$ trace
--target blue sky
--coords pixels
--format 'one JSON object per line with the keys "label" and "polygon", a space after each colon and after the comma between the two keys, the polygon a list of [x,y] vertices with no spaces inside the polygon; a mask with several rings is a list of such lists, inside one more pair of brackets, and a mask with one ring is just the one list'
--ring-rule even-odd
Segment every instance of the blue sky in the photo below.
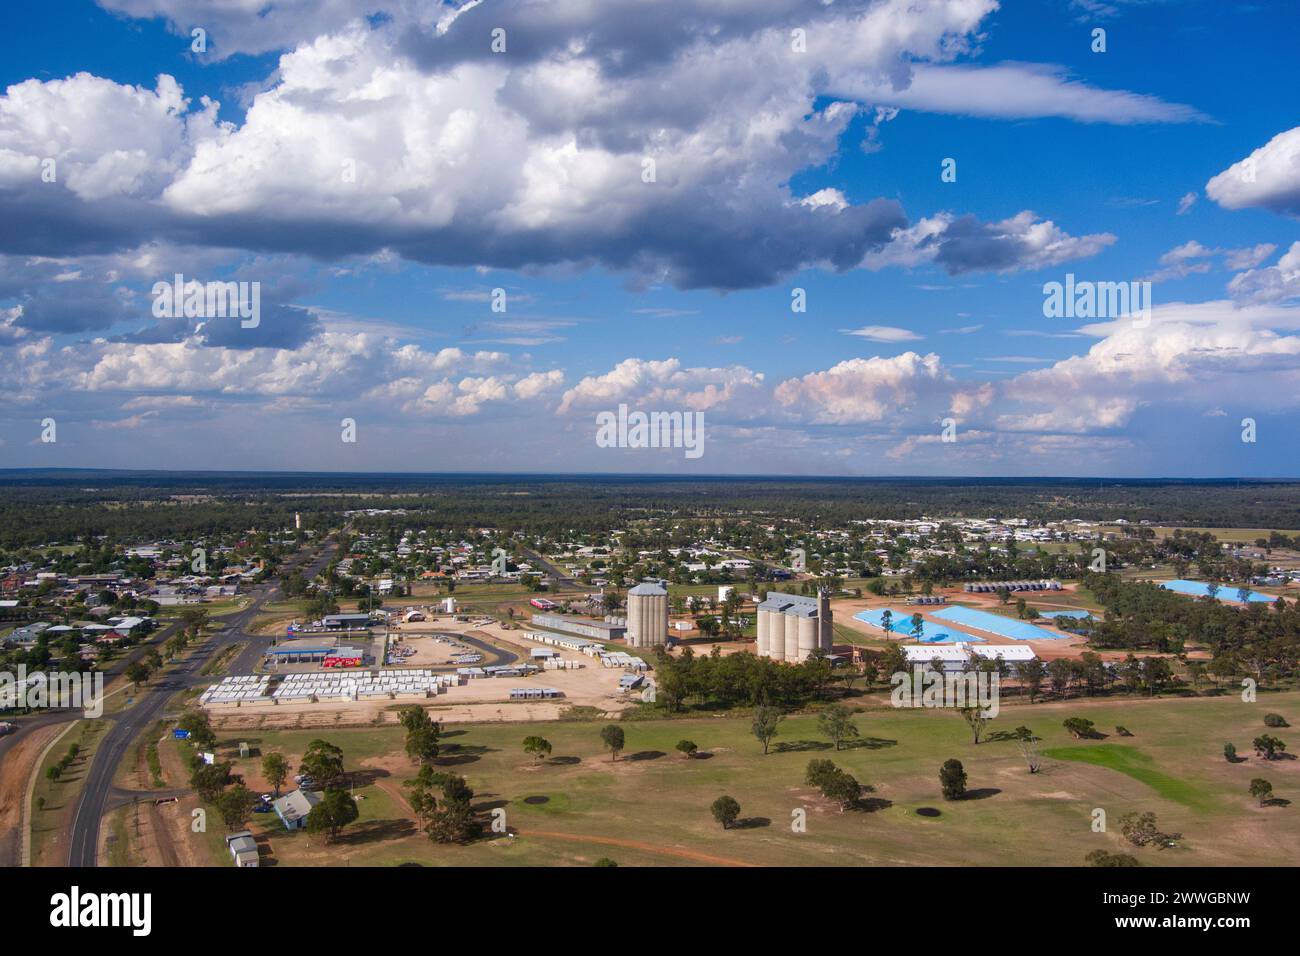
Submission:
{"label": "blue sky", "polygon": [[[195,0],[18,1],[0,51],[0,347],[14,376],[0,409],[0,464],[18,466],[970,475],[1298,476],[1294,437],[1300,396],[1300,129],[1294,108],[1293,4],[1064,0],[996,5],[992,0],[683,2],[670,22],[645,0],[421,4],[395,0],[295,0],[215,6]],[[156,318],[151,287],[180,271],[187,279],[259,282],[262,323],[248,331],[226,319]],[[617,406],[704,414],[706,453],[596,446],[594,416]],[[1069,274],[1091,282],[1151,281],[1151,320],[1044,318],[1043,285]],[[339,440],[343,417],[357,421],[357,443]],[[190,51],[192,28],[205,30],[206,51]],[[807,311],[791,312],[792,289],[805,290]],[[505,289],[506,312],[491,310],[491,290]],[[494,28],[505,30],[505,52],[489,50]],[[1092,52],[1095,28],[1105,29],[1106,52]],[[57,422],[57,441],[41,441],[47,418]],[[656,182],[641,180],[646,157],[656,162]],[[955,182],[939,176],[946,158],[956,160]]]}

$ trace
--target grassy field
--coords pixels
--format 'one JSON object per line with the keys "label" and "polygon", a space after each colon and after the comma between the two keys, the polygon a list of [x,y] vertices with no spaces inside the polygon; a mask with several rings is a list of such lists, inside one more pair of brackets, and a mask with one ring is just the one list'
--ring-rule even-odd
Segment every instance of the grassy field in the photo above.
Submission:
{"label": "grassy field", "polygon": [[[1044,768],[1031,776],[1014,741],[993,739],[974,746],[965,723],[951,712],[873,708],[857,715],[862,738],[838,754],[818,732],[814,716],[792,716],[783,723],[770,755],[763,756],[744,716],[626,722],[627,749],[616,763],[600,747],[598,722],[449,726],[442,768],[465,775],[483,812],[501,808],[514,835],[490,835],[470,846],[435,846],[418,830],[404,804],[401,783],[415,772],[403,752],[400,730],[367,728],[241,736],[263,753],[277,749],[295,763],[312,738],[322,736],[343,749],[362,815],[334,846],[302,833],[286,834],[272,815],[255,815],[250,828],[265,836],[279,865],[423,863],[430,865],[586,865],[606,856],[624,865],[734,864],[783,865],[1080,865],[1091,849],[1126,850],[1150,865],[1290,865],[1300,851],[1300,760],[1225,762],[1222,743],[1231,739],[1246,756],[1268,710],[1300,722],[1300,694],[1286,692],[1247,706],[1235,698],[1160,699],[1007,706],[991,729],[1006,731],[1024,723],[1043,738]],[[872,788],[860,809],[842,813],[803,783],[805,765],[813,757],[829,757]],[[1178,849],[1129,849],[1117,832],[1093,833],[1093,809],[1103,807],[1112,823],[1128,811],[1155,811],[1160,828],[1185,834]],[[970,797],[955,803],[940,798],[938,768],[950,756],[964,762]],[[1105,733],[1122,721],[1134,737],[1074,741],[1060,725],[1065,716],[1086,715]],[[740,801],[742,824],[725,832],[711,818],[708,805],[724,792]],[[1246,790],[1257,775],[1271,780],[1277,796],[1298,803],[1258,808]],[[552,759],[539,766],[521,751],[521,739],[532,733],[547,737],[555,747]],[[707,756],[687,761],[673,750],[682,738],[694,740]],[[235,762],[254,788],[262,786],[257,759]],[[807,831],[798,834],[790,827],[797,811],[807,815]],[[227,757],[238,741],[222,741]]]}
{"label": "grassy field", "polygon": [[[1273,529],[1241,528],[1183,528],[1184,532],[1209,533],[1215,536],[1219,541],[1246,543],[1253,544],[1258,538],[1268,539]],[[1154,531],[1158,537],[1171,537],[1176,528],[1172,527],[1155,527]],[[1289,535],[1295,533],[1286,529],[1276,529]]]}

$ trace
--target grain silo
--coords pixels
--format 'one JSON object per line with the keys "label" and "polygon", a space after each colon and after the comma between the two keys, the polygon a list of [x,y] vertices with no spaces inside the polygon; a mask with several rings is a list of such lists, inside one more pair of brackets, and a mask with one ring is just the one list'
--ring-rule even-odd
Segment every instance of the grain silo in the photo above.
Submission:
{"label": "grain silo", "polygon": [[668,627],[668,591],[659,581],[646,581],[628,590],[627,638],[630,647],[651,647],[666,643]]}
{"label": "grain silo", "polygon": [[798,622],[798,656],[797,660],[801,662],[813,657],[819,646],[819,629],[816,610],[809,608],[800,608],[797,613],[790,615]]}
{"label": "grain silo", "polygon": [[798,649],[799,640],[798,633],[799,618],[795,615],[787,611],[781,614],[784,632],[784,659],[788,662],[795,662],[799,660]]}
{"label": "grain silo", "polygon": [[769,592],[766,599],[757,606],[758,632],[757,654],[774,660],[795,663],[812,658],[819,650],[830,652],[833,635],[829,595],[823,591],[816,597]]}

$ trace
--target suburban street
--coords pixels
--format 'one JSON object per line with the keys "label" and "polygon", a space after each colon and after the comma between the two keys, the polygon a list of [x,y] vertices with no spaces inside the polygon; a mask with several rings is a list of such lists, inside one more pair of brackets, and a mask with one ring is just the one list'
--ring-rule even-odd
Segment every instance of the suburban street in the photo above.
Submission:
{"label": "suburban street", "polygon": [[[77,867],[96,866],[100,824],[108,806],[116,770],[133,742],[164,713],[168,703],[176,693],[203,681],[199,673],[205,664],[223,649],[244,639],[250,643],[235,661],[240,664],[270,638],[258,638],[246,631],[265,605],[279,594],[278,580],[268,580],[251,592],[252,601],[244,609],[216,618],[226,626],[222,631],[210,635],[195,653],[164,676],[133,706],[112,718],[113,724],[101,743],[91,765],[73,820],[68,864]],[[327,539],[320,553],[302,573],[309,579],[325,567],[337,545]],[[301,558],[287,563],[283,571],[297,566]]]}

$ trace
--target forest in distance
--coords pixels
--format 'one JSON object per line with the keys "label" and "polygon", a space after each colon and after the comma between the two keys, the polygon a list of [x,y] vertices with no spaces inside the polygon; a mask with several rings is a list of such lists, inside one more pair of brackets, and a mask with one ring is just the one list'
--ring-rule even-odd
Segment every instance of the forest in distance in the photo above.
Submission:
{"label": "forest in distance", "polygon": [[0,547],[33,546],[90,535],[127,539],[291,528],[298,513],[303,529],[333,527],[340,512],[371,509],[404,510],[431,526],[548,532],[561,530],[596,531],[655,515],[699,519],[766,516],[803,522],[811,529],[834,527],[850,521],[936,517],[1018,517],[1037,522],[1076,519],[1187,527],[1300,529],[1300,481],[891,478],[680,478],[592,475],[357,474],[66,470],[0,470]]}

